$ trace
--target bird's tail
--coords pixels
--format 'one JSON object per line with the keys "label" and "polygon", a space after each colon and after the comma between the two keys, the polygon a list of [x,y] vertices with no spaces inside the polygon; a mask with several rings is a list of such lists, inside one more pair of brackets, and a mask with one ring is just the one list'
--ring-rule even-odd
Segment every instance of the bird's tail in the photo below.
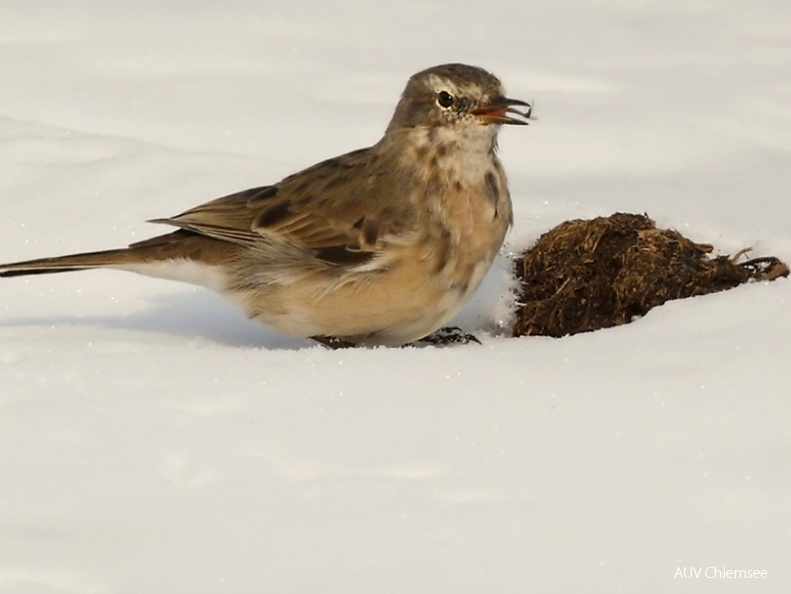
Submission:
{"label": "bird's tail", "polygon": [[139,260],[135,257],[134,250],[126,248],[67,255],[58,257],[44,258],[5,264],[0,264],[0,277],[9,277],[27,275],[55,273],[107,267],[116,267],[132,263]]}

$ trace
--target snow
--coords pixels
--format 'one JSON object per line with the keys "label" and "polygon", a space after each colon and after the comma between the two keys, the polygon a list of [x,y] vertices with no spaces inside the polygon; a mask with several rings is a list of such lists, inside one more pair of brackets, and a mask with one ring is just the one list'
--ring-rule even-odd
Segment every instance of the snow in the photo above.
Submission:
{"label": "snow", "polygon": [[[507,321],[511,281],[502,259],[460,321],[484,339],[480,347],[332,351],[260,328],[219,297],[202,289],[113,271],[2,279],[0,299],[0,593],[400,592],[787,592],[791,587],[791,421],[787,369],[791,346],[791,285],[785,280],[667,304],[629,326],[567,338],[508,338],[493,330]],[[144,220],[171,215],[211,198],[274,181],[315,161],[376,142],[410,73],[433,64],[456,60],[484,66],[501,76],[511,96],[535,101],[538,120],[528,128],[503,130],[500,151],[510,178],[516,217],[507,249],[519,250],[562,220],[638,211],[728,254],[751,245],[757,254],[791,259],[791,111],[791,4],[783,0],[754,2],[627,1],[532,3],[428,2],[179,2],[74,0],[68,3],[9,0],[0,21],[0,260],[7,261],[125,245],[161,231]],[[766,579],[678,578],[678,568],[766,569]]]}

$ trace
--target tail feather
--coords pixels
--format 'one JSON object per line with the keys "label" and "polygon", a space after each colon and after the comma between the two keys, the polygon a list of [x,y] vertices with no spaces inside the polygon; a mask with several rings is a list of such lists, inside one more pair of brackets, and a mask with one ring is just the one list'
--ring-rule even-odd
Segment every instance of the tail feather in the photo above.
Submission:
{"label": "tail feather", "polygon": [[64,272],[101,268],[123,267],[149,261],[158,261],[176,258],[195,258],[196,242],[200,243],[201,237],[189,232],[181,230],[175,232],[159,236],[135,243],[125,248],[89,252],[10,263],[0,265],[0,277],[7,277]]}
{"label": "tail feather", "polygon": [[233,243],[207,237],[185,230],[177,231],[135,243],[127,248],[90,252],[10,263],[0,265],[0,277],[8,277],[65,272],[99,268],[113,268],[135,272],[154,277],[168,278],[221,290],[227,284],[223,268],[226,263],[237,259],[240,247]]}
{"label": "tail feather", "polygon": [[125,249],[109,250],[83,253],[63,256],[30,260],[5,264],[0,264],[0,277],[7,277],[65,272],[117,266],[131,263],[137,260],[133,254],[135,250]]}

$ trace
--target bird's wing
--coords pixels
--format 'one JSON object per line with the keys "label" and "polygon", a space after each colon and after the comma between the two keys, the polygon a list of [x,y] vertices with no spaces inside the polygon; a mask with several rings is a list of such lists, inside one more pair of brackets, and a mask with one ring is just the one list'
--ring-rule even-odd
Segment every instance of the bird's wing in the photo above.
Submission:
{"label": "bird's wing", "polygon": [[265,238],[287,241],[315,254],[319,259],[338,264],[359,264],[373,257],[384,236],[402,232],[405,220],[403,216],[393,216],[392,209],[382,197],[387,176],[371,166],[371,149],[364,149],[325,161],[287,178],[275,185],[250,189],[208,202],[171,218],[157,219],[151,222],[170,224],[208,237],[249,246],[257,246]]}

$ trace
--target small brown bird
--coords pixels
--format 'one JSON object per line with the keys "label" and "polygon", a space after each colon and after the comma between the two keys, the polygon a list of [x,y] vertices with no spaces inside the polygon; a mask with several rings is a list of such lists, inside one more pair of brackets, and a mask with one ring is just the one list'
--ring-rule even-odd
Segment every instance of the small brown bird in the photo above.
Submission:
{"label": "small brown bird", "polygon": [[0,265],[0,277],[101,268],[112,268],[201,285],[222,293],[240,306],[248,316],[287,334],[308,337],[333,345],[402,345],[428,336],[451,319],[475,291],[498,252],[512,220],[512,207],[505,174],[496,153],[498,132],[502,124],[527,124],[531,107],[524,101],[506,98],[500,80],[481,68],[460,64],[445,64],[427,69],[411,76],[382,139],[375,145],[321,162],[272,185],[251,189],[213,200],[173,217],[150,221],[175,226],[179,230],[117,249]]}

